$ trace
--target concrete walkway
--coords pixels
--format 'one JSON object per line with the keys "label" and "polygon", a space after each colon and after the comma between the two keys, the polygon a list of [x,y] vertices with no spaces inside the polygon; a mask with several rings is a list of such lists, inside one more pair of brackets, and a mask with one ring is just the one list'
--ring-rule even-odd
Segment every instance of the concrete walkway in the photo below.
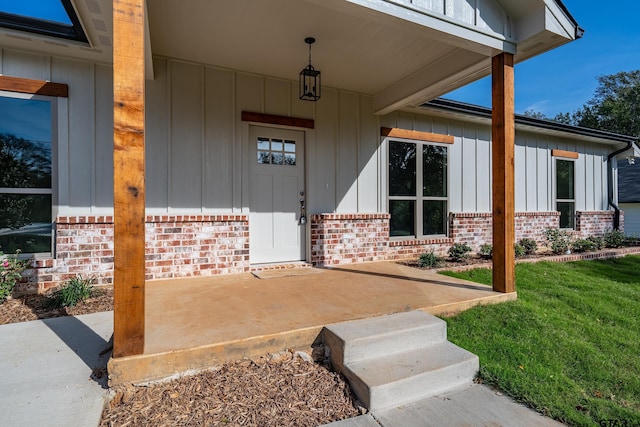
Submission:
{"label": "concrete walkway", "polygon": [[113,311],[73,317],[64,317],[5,325],[0,326],[0,425],[16,427],[26,426],[59,427],[96,427],[99,423],[107,392],[106,385],[106,365],[110,352],[100,355],[108,347],[113,330]]}
{"label": "concrete walkway", "polygon": [[559,427],[564,425],[549,418],[545,417],[505,396],[498,394],[486,386],[474,384],[459,390],[425,399],[405,406],[377,411],[354,418],[328,424],[324,427],[474,427]]}
{"label": "concrete walkway", "polygon": [[[80,316],[50,319],[0,326],[0,425],[16,427],[29,426],[55,427],[59,426],[98,427],[107,393],[105,376],[99,378],[93,373],[105,368],[109,353],[99,355],[108,347],[113,328],[113,312],[107,312]],[[561,424],[542,416],[483,386],[473,385],[457,391],[430,398],[397,408],[389,409],[331,424],[332,427],[355,427],[500,426],[561,426]]]}

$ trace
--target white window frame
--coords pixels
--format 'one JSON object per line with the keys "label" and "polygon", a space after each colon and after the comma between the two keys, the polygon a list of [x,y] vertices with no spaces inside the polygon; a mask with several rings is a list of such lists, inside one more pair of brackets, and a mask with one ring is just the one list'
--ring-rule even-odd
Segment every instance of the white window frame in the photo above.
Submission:
{"label": "white window frame", "polygon": [[56,214],[57,196],[58,170],[59,166],[58,161],[58,148],[60,136],[59,108],[61,99],[63,99],[66,106],[66,99],[57,97],[0,90],[0,96],[8,98],[31,100],[46,101],[50,103],[51,113],[51,189],[39,188],[0,188],[0,193],[7,194],[28,194],[36,195],[51,194],[51,225],[52,229],[51,233],[50,252],[23,252],[20,257],[39,258],[48,258],[52,257],[55,251],[55,233],[53,227],[54,221]]}

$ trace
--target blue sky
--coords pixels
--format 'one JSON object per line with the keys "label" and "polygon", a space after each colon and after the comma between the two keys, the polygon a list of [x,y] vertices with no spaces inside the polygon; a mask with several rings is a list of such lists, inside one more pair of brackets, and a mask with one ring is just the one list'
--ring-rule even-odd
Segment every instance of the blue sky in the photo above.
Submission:
{"label": "blue sky", "polygon": [[[592,98],[597,85],[597,76],[640,69],[640,26],[638,22],[640,15],[640,0],[625,0],[606,2],[591,0],[564,0],[564,3],[585,32],[584,37],[554,50],[538,56],[516,65],[515,70],[516,93],[516,112],[521,114],[530,108],[551,117],[561,112],[572,112],[581,107],[587,101]],[[486,78],[442,97],[489,107],[491,106],[491,78]]]}
{"label": "blue sky", "polygon": [[51,142],[51,106],[49,101],[32,100],[17,98],[0,97],[0,110],[2,113],[0,116],[0,133],[5,133],[12,134],[25,139],[34,141],[47,142]]}
{"label": "blue sky", "polygon": [[0,0],[0,10],[5,12],[27,16],[32,16],[38,18],[45,19],[66,24],[72,24],[60,0]]}

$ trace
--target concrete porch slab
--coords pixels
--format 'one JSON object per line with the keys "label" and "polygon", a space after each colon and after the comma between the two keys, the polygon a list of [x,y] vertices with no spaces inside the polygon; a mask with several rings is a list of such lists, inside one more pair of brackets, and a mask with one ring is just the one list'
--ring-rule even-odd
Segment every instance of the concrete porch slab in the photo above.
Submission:
{"label": "concrete porch slab", "polygon": [[377,262],[320,270],[315,274],[260,279],[250,274],[215,277],[150,281],[146,285],[146,338],[144,354],[130,357],[111,359],[109,363],[109,385],[143,382],[163,378],[179,372],[205,369],[244,357],[255,357],[289,348],[309,351],[325,325],[412,310],[421,310],[438,316],[462,311],[479,304],[491,304],[517,299],[516,294],[499,294],[489,287],[390,262]]}

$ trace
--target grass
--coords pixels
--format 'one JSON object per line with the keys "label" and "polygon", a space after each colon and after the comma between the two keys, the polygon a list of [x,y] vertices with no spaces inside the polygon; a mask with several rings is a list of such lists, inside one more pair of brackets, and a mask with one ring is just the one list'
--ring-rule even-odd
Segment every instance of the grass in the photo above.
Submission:
{"label": "grass", "polygon": [[[557,263],[518,264],[516,269],[518,301],[474,308],[447,320],[449,340],[480,356],[480,379],[544,414],[570,425],[581,426],[640,426],[640,255],[610,260]],[[486,284],[491,284],[491,270],[477,269],[472,271],[444,274]]]}

